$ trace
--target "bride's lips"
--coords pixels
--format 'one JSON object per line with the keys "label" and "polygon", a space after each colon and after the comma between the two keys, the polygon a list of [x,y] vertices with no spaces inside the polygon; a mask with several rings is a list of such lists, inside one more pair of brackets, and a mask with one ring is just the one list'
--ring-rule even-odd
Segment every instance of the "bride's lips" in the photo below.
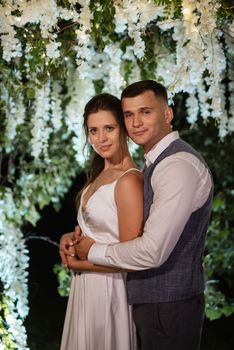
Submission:
{"label": "bride's lips", "polygon": [[104,146],[99,146],[99,148],[101,151],[105,151],[110,150],[108,149],[112,146],[110,145],[106,145]]}

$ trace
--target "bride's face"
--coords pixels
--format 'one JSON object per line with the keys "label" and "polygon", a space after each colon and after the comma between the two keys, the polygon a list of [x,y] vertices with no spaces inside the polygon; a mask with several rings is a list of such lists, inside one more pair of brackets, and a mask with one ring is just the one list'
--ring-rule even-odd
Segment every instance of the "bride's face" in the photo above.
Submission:
{"label": "bride's face", "polygon": [[100,110],[99,112],[89,114],[87,122],[88,134],[89,139],[94,149],[99,155],[105,159],[109,159],[118,157],[119,159],[120,153],[120,133],[121,135],[120,127],[111,111]]}

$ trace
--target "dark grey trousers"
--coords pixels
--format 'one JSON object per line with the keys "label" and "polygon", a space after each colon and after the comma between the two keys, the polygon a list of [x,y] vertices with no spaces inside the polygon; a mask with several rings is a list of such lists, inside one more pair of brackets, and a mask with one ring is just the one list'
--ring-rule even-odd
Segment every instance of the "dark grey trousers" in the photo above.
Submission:
{"label": "dark grey trousers", "polygon": [[145,304],[137,304],[133,305],[133,317],[136,324],[139,350],[199,350],[204,316],[204,308],[205,304],[204,295],[203,294],[187,299],[174,302],[151,303]]}

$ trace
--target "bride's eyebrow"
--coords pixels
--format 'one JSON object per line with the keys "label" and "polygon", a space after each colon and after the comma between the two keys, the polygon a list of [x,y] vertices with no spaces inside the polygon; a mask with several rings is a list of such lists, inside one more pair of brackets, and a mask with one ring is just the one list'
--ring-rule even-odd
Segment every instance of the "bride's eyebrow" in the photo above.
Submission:
{"label": "bride's eyebrow", "polygon": [[[109,123],[111,124],[106,124],[100,127],[108,127],[106,126],[110,127],[109,126],[113,127],[119,125],[116,123]],[[91,129],[98,128],[98,126],[88,126],[88,129]]]}

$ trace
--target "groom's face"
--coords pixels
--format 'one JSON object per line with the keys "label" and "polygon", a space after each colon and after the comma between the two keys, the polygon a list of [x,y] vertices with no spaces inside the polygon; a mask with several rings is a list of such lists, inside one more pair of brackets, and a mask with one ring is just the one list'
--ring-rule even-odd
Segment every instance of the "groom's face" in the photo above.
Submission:
{"label": "groom's face", "polygon": [[138,144],[143,146],[145,152],[147,152],[165,136],[172,131],[170,124],[173,118],[173,114],[172,109],[168,107],[167,103],[163,98],[155,96],[154,91],[148,90],[143,93],[134,97],[127,97],[123,98],[122,102],[122,106],[126,128],[129,136],[134,142]]}

